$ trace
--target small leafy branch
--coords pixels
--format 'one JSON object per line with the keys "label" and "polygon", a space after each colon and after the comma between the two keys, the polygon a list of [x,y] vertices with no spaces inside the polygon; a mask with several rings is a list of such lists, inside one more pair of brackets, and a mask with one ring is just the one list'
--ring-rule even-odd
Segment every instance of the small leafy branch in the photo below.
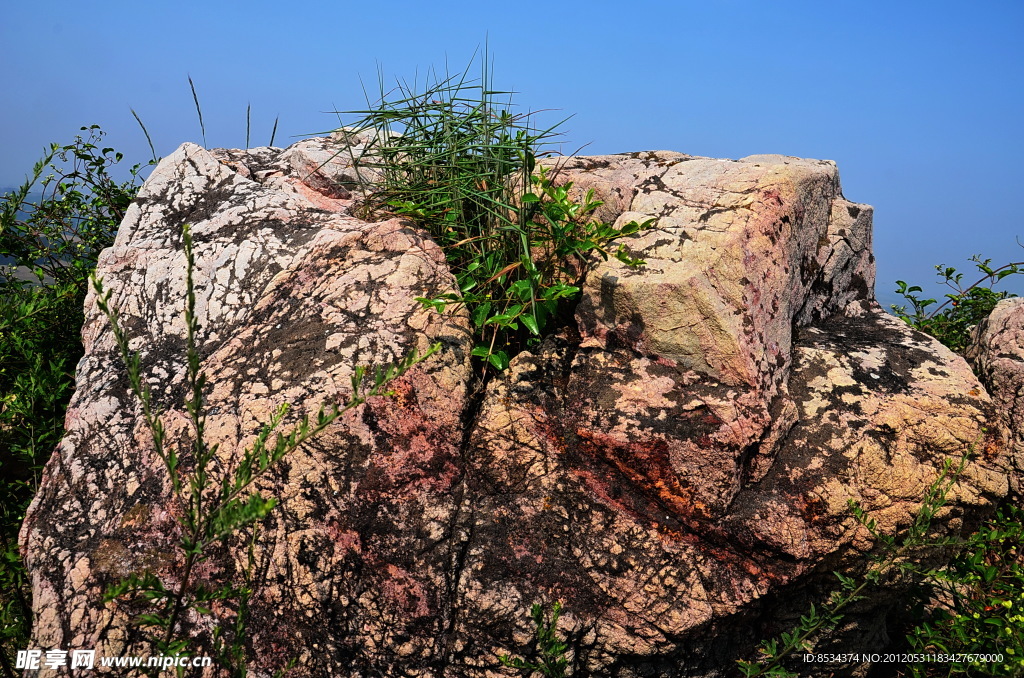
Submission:
{"label": "small leafy branch", "polygon": [[622,245],[610,250],[612,243],[650,226],[653,221],[631,222],[619,228],[589,219],[600,204],[589,190],[581,205],[568,198],[572,184],[557,187],[543,167],[535,174],[543,143],[554,135],[555,126],[538,132],[531,128],[529,115],[510,114],[511,100],[499,104],[497,96],[513,94],[490,89],[486,54],[481,79],[467,81],[468,72],[431,81],[422,92],[402,83],[395,98],[381,86],[379,103],[351,113],[363,116],[348,129],[375,130],[371,151],[352,161],[374,173],[359,174],[366,200],[363,211],[368,215],[402,215],[424,226],[445,251],[458,285],[458,292],[418,300],[441,313],[450,303],[467,306],[477,339],[472,354],[493,370],[505,370],[514,351],[536,342],[564,306],[578,297],[589,255],[596,253],[607,259],[611,254],[630,266],[641,266],[644,261],[630,257]]}
{"label": "small leafy branch", "polygon": [[[484,262],[494,261],[492,266],[482,265],[479,258],[456,270],[460,292],[418,299],[424,306],[443,312],[448,304],[462,304],[468,306],[477,340],[471,354],[485,360],[495,369],[504,370],[509,364],[511,346],[539,338],[558,314],[560,304],[574,301],[579,296],[590,253],[594,251],[607,261],[610,254],[629,266],[638,267],[646,263],[641,259],[630,257],[623,244],[610,253],[609,246],[616,240],[636,233],[652,224],[654,219],[639,223],[632,221],[620,228],[586,219],[603,203],[594,199],[592,189],[587,192],[582,203],[576,203],[569,198],[572,182],[555,187],[545,168],[541,167],[539,173],[530,177],[539,194],[530,191],[521,198],[524,206],[533,206],[537,211],[524,235],[529,244],[517,261],[486,256]],[[473,255],[449,249],[449,258],[459,262]],[[528,332],[524,337],[521,327]]]}
{"label": "small leafy branch", "polygon": [[508,655],[499,655],[499,661],[503,665],[530,673],[537,672],[548,678],[564,678],[568,662],[566,657],[567,645],[559,639],[556,630],[562,607],[560,601],[555,601],[552,606],[550,614],[545,611],[540,604],[534,604],[531,609],[531,616],[535,625],[535,638],[539,663],[529,662],[517,657],[514,658]]}
{"label": "small leafy branch", "polygon": [[245,676],[242,646],[247,605],[252,592],[253,532],[245,585],[238,587],[227,585],[211,589],[193,581],[195,567],[209,557],[209,547],[264,519],[277,503],[254,490],[254,483],[290,453],[321,432],[346,412],[365,403],[369,397],[394,395],[386,386],[438,350],[440,345],[435,343],[423,356],[414,351],[393,365],[375,370],[370,388],[366,388],[367,368],[358,365],[351,378],[352,394],[347,403],[322,406],[312,422],[307,415],[286,433],[276,433],[289,409],[283,403],[262,428],[255,442],[244,451],[236,469],[217,480],[211,470],[217,459],[218,446],[206,443],[204,394],[207,379],[201,371],[195,336],[198,330],[193,283],[194,255],[189,225],[182,229],[186,259],[186,283],[187,379],[190,395],[184,403],[194,434],[189,453],[191,464],[183,465],[183,454],[165,444],[165,430],[148,386],[143,381],[139,354],[131,351],[116,310],[109,305],[111,291],[104,291],[101,280],[93,276],[92,280],[99,308],[109,319],[118,349],[125,363],[132,390],[141,402],[145,421],[152,434],[155,451],[170,477],[172,498],[181,508],[179,544],[184,561],[176,587],[168,586],[150,571],[132,576],[108,588],[106,602],[131,594],[148,602],[156,611],[139,615],[138,623],[157,630],[150,640],[159,654],[176,656],[184,651],[187,641],[179,636],[179,623],[188,610],[211,616],[214,601],[240,600],[231,644],[225,642],[221,630],[216,633],[217,648],[230,663],[233,676]]}
{"label": "small leafy branch", "polygon": [[971,260],[983,275],[979,280],[965,287],[963,283],[963,273],[959,273],[954,267],[936,266],[937,273],[943,284],[954,291],[945,295],[946,300],[930,311],[929,307],[939,302],[935,299],[921,299],[917,294],[923,292],[920,286],[910,286],[904,281],[898,279],[896,292],[912,303],[913,312],[908,312],[906,306],[893,305],[892,309],[897,316],[915,328],[925,332],[956,352],[962,352],[968,344],[973,327],[990,314],[992,310],[999,301],[1016,295],[1004,290],[998,292],[993,289],[994,285],[1011,275],[1024,274],[1024,261],[1009,263],[996,268],[990,267],[991,259],[982,260],[980,255],[974,255]]}
{"label": "small leafy branch", "polygon": [[920,507],[908,531],[898,543],[896,538],[878,531],[876,521],[870,518],[855,500],[849,500],[850,509],[860,525],[867,529],[880,547],[880,552],[872,557],[873,564],[858,583],[854,578],[835,572],[841,589],[834,592],[821,609],[812,604],[808,613],[802,616],[794,629],[780,634],[779,638],[764,641],[759,645],[760,659],[756,661],[737,660],[742,674],[748,678],[764,676],[794,678],[798,675],[783,666],[784,660],[795,653],[812,651],[814,640],[834,630],[843,617],[845,608],[864,597],[865,588],[881,585],[894,571],[919,573],[914,565],[906,560],[907,555],[924,547],[948,547],[956,542],[952,539],[929,540],[928,533],[934,516],[946,504],[946,497],[961,475],[972,453],[970,449],[956,461],[947,458],[940,473],[927,489]]}
{"label": "small leafy branch", "polygon": [[[61,283],[71,283],[83,297],[87,287],[87,279],[100,251],[112,243],[115,232],[138,189],[140,174],[147,165],[137,164],[130,168],[131,179],[121,183],[115,182],[108,172],[124,157],[112,148],[100,146],[104,133],[97,125],[80,128],[87,136],[77,136],[74,143],[62,146],[52,143],[42,159],[35,164],[30,178],[14,192],[3,197],[0,207],[0,251],[33,272],[41,283],[46,279]],[[29,199],[33,186],[40,181],[41,200],[33,203]],[[13,271],[7,270],[1,274],[9,284],[13,279]]]}

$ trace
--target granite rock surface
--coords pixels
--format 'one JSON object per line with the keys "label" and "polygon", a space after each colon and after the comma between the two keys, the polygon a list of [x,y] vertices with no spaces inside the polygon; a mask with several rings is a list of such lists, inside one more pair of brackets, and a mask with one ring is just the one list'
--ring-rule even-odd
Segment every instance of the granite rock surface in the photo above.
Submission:
{"label": "granite rock surface", "polygon": [[1010,479],[1013,495],[1019,499],[1022,495],[1021,483],[1024,478],[1024,298],[1011,298],[999,302],[990,315],[975,328],[970,345],[966,351],[966,356],[993,399],[1002,429],[1009,438],[1011,467]]}
{"label": "granite rock surface", "polygon": [[[783,618],[839,567],[856,567],[874,544],[846,505],[858,500],[888,535],[906,528],[945,460],[975,451],[936,526],[955,528],[978,521],[1008,489],[1007,472],[1015,461],[999,436],[995,405],[962,358],[889,316],[874,302],[870,207],[845,200],[834,163],[777,156],[717,160],[664,151],[562,159],[557,177],[605,201],[597,216],[608,221],[657,220],[626,244],[645,268],[595,261],[574,316],[532,352],[518,354],[506,372],[481,382],[469,361],[473,340],[463,311],[430,312],[415,300],[455,289],[442,249],[412,224],[395,219],[373,223],[352,216],[359,189],[351,161],[369,142],[350,132],[281,149],[215,150],[185,144],[155,169],[97,268],[136,348],[172,442],[186,443],[192,435],[185,412],[183,224],[192,225],[200,354],[209,381],[207,434],[219,447],[219,468],[228,470],[281,402],[292,404],[292,419],[347,397],[353,366],[383,364],[439,341],[443,350],[399,379],[394,397],[372,399],[284,460],[259,486],[281,503],[257,530],[247,651],[251,675],[263,677],[295,659],[291,676],[513,676],[498,654],[531,655],[530,605],[560,600],[573,676],[722,676]],[[106,586],[148,569],[173,587],[181,570],[176,506],[106,322],[91,295],[67,435],[51,458],[20,535],[36,601],[33,642],[42,647],[95,648],[102,655],[146,654],[146,640],[131,619],[141,610],[123,601],[102,602]],[[204,585],[239,582],[247,568],[246,542],[238,537],[218,548],[196,573]],[[236,611],[228,601],[182,622],[193,654],[211,654],[215,628],[231,626]],[[862,626],[876,625],[895,601],[883,598],[868,606]]]}

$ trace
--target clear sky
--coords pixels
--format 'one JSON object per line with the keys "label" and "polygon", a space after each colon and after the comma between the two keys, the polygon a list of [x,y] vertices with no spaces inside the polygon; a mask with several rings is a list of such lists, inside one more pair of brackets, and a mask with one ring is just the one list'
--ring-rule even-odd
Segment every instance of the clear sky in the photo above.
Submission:
{"label": "clear sky", "polygon": [[387,77],[409,78],[430,67],[461,69],[486,39],[494,60],[496,87],[516,89],[522,108],[553,108],[568,116],[566,152],[587,143],[586,154],[668,149],[697,155],[734,158],[766,152],[837,161],[847,199],[875,206],[875,246],[880,300],[892,302],[896,278],[931,284],[935,263],[967,268],[966,257],[978,252],[998,263],[1024,259],[1024,233],[1019,204],[1024,191],[1024,4],[1021,0],[976,2],[735,0],[500,2],[329,2],[205,1],[146,2],[49,0],[44,3],[8,3],[0,20],[0,66],[5,92],[0,102],[0,185],[18,185],[48,142],[70,143],[82,125],[99,124],[110,133],[106,140],[133,162],[149,159],[148,145],[128,108],[134,108],[148,127],[160,156],[186,141],[202,142],[187,77],[193,77],[203,112],[208,146],[244,146],[246,104],[252,105],[252,145],[267,144],[275,116],[280,116],[276,146],[338,125],[326,111],[364,107],[360,79],[375,84],[378,63]]}

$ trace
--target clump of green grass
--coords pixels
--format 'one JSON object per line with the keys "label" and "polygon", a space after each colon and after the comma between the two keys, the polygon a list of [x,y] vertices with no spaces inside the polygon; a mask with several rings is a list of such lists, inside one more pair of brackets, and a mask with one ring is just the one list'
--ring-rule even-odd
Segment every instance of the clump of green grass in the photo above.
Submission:
{"label": "clump of green grass", "polygon": [[450,304],[464,304],[469,310],[477,339],[472,354],[497,371],[505,369],[513,353],[534,343],[579,296],[581,283],[592,254],[613,255],[632,266],[643,265],[621,246],[611,249],[612,243],[651,224],[632,222],[619,228],[590,219],[600,204],[589,191],[581,204],[569,198],[570,184],[557,186],[551,174],[537,166],[537,159],[550,153],[548,147],[558,125],[539,130],[532,127],[532,114],[513,114],[512,92],[492,89],[485,55],[480,79],[469,80],[469,67],[460,74],[430,77],[422,89],[403,83],[387,92],[381,80],[380,101],[364,110],[346,113],[362,116],[347,128],[374,131],[369,153],[354,159],[367,197],[361,212],[366,218],[397,215],[409,218],[426,228],[444,250],[458,283],[458,292],[419,301],[440,312]]}

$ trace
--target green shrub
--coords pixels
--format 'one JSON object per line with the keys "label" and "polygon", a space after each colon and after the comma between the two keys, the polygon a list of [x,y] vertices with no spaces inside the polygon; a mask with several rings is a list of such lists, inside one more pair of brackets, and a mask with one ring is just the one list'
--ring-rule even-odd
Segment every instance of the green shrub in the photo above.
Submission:
{"label": "green shrub", "polygon": [[632,222],[618,229],[589,219],[600,204],[589,191],[581,205],[569,199],[570,184],[556,187],[545,169],[535,174],[537,158],[545,154],[543,144],[554,136],[553,128],[534,132],[528,115],[511,114],[511,99],[500,105],[496,97],[511,94],[490,89],[486,55],[481,80],[467,81],[468,72],[429,81],[421,93],[402,83],[395,92],[385,92],[381,82],[380,103],[365,110],[348,112],[364,116],[346,128],[375,132],[368,152],[354,160],[360,175],[366,197],[364,217],[402,215],[424,226],[444,250],[459,287],[459,292],[419,301],[440,312],[453,303],[468,307],[477,339],[472,354],[494,369],[503,370],[516,350],[533,343],[578,296],[590,255],[613,256],[634,267],[644,262],[631,258],[621,245],[609,251],[610,244],[652,224]]}
{"label": "green shrub", "polygon": [[1017,296],[1006,291],[995,291],[992,286],[1009,276],[1024,273],[1024,262],[1009,263],[994,269],[989,266],[991,259],[982,260],[978,254],[970,258],[983,276],[976,282],[966,287],[962,284],[963,274],[957,272],[955,268],[939,265],[935,267],[943,284],[954,291],[945,295],[947,300],[929,312],[929,307],[939,302],[935,299],[922,299],[916,295],[922,291],[921,286],[910,286],[902,280],[897,281],[897,292],[910,302],[913,309],[911,314],[905,306],[892,305],[892,309],[897,316],[912,326],[934,337],[954,351],[962,353],[969,342],[972,329],[989,314],[1001,299]]}
{"label": "green shrub", "polygon": [[[87,137],[78,136],[73,144],[65,146],[52,145],[43,160],[36,164],[31,178],[17,191],[4,197],[0,212],[0,255],[16,258],[16,265],[29,268],[41,283],[50,281],[72,283],[83,297],[88,286],[88,276],[94,267],[100,251],[111,244],[124,214],[138,190],[143,165],[137,164],[129,170],[131,179],[118,183],[109,173],[124,157],[111,148],[99,146],[104,134],[97,125],[81,128],[88,133]],[[41,178],[42,198],[37,202],[27,201],[32,189]],[[14,280],[13,271],[5,270],[3,279],[9,284]],[[27,212],[28,216],[20,220],[18,212]],[[43,173],[47,168],[53,172],[43,177]]]}
{"label": "green shrub", "polygon": [[965,675],[990,676],[1024,676],[1024,573],[1022,569],[1021,544],[1024,537],[1024,513],[1017,506],[1006,506],[990,521],[965,541],[957,557],[949,564],[928,573],[936,591],[932,597],[939,603],[930,618],[911,631],[907,639],[914,652],[926,654],[1001,655],[1002,661],[986,662],[979,659],[909,666],[907,675],[914,677]]}
{"label": "green shrub", "polygon": [[63,434],[64,414],[74,386],[74,371],[83,351],[80,338],[87,281],[101,249],[110,245],[127,208],[139,188],[141,165],[132,167],[129,180],[117,183],[109,173],[123,157],[112,149],[99,146],[104,133],[96,126],[81,129],[89,133],[64,146],[52,144],[24,184],[17,190],[0,198],[0,256],[12,263],[0,267],[0,479],[0,606],[0,669],[9,669],[16,649],[27,647],[31,621],[30,594],[17,546],[17,534],[44,465]]}
{"label": "green shrub", "polygon": [[[1018,507],[1009,505],[1003,507],[991,521],[961,543],[957,555],[947,564],[927,574],[937,606],[926,620],[910,631],[906,641],[914,651],[930,654],[1002,654],[1003,661],[989,663],[962,661],[908,666],[905,674],[913,677],[958,675],[1005,676],[1024,675],[1024,574],[1021,569],[1020,543],[1024,533],[1024,515]],[[929,334],[954,351],[962,353],[969,343],[973,328],[986,317],[1000,300],[1017,296],[1007,291],[994,291],[994,285],[1005,278],[1024,273],[1024,262],[1012,262],[992,269],[990,259],[983,260],[977,255],[970,259],[983,276],[972,285],[962,286],[963,274],[950,267],[936,266],[939,277],[953,292],[945,295],[947,300],[929,312],[937,300],[918,298],[921,288],[897,280],[897,291],[912,304],[913,312],[908,314],[905,306],[893,306],[894,312],[910,325]]]}

